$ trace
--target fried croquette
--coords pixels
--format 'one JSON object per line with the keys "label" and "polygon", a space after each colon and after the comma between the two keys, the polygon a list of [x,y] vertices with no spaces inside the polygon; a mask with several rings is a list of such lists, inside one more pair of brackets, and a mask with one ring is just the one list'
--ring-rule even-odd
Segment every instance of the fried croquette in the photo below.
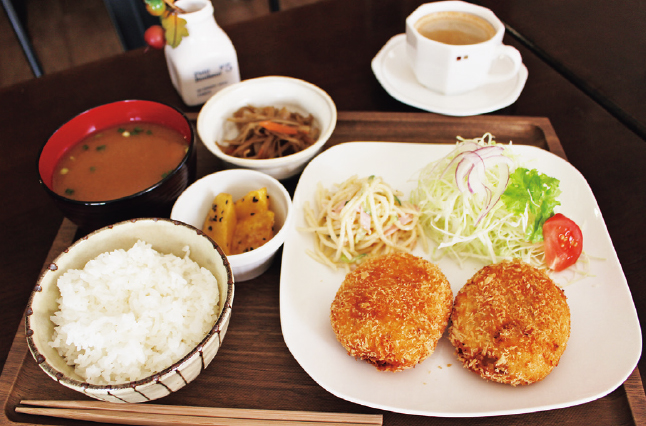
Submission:
{"label": "fried croquette", "polygon": [[563,291],[542,271],[519,260],[514,260],[486,266],[476,273],[457,294],[453,307],[448,335],[458,357],[466,368],[481,375],[485,379],[512,385],[526,385],[542,380],[558,365],[570,335],[570,311]]}
{"label": "fried croquette", "polygon": [[405,253],[378,256],[367,260],[353,271],[347,274],[331,306],[331,323],[338,340],[352,357],[370,362],[380,371],[400,371],[414,366],[432,354],[440,338],[447,327],[453,300],[453,293],[445,276],[437,266],[421,258]]}

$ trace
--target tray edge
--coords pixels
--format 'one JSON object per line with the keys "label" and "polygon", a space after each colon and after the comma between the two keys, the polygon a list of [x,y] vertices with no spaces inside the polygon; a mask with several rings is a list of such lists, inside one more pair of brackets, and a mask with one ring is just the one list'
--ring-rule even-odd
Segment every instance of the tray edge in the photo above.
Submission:
{"label": "tray edge", "polygon": [[[343,111],[338,113],[338,120],[349,121],[355,120],[362,121],[370,120],[383,121],[395,120],[458,122],[485,122],[489,121],[508,122],[523,122],[535,125],[543,131],[550,152],[567,160],[565,152],[548,117],[512,116],[500,116],[490,115],[466,117],[451,117],[428,113],[355,112],[351,111]],[[24,328],[24,314],[13,341],[5,363],[0,375],[0,399],[3,409],[0,415],[0,425],[27,425],[33,423],[20,423],[12,422],[6,415],[10,396],[24,362],[29,353],[25,342],[26,338]],[[646,425],[646,395],[638,367],[636,367],[623,385],[634,422],[638,425]],[[77,227],[69,219],[64,219],[53,242],[43,265],[43,270],[64,250],[73,242]],[[198,113],[190,112],[186,114],[191,121],[196,121]]]}

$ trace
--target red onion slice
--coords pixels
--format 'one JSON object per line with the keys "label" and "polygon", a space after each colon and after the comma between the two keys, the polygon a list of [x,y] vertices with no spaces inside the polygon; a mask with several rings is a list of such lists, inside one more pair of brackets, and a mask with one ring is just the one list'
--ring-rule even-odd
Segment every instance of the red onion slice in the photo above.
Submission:
{"label": "red onion slice", "polygon": [[[512,160],[504,155],[504,147],[500,146],[482,146],[474,143],[470,143],[466,150],[459,153],[447,166],[443,173],[444,174],[456,161],[457,163],[454,175],[456,185],[459,191],[463,192],[467,191],[472,194],[484,193],[485,199],[484,207],[477,220],[477,223],[484,218],[499,200],[502,194],[506,188],[509,180],[510,167],[514,165]],[[499,165],[498,170],[500,183],[495,190],[487,184],[487,172]],[[472,149],[475,144],[478,148]]]}

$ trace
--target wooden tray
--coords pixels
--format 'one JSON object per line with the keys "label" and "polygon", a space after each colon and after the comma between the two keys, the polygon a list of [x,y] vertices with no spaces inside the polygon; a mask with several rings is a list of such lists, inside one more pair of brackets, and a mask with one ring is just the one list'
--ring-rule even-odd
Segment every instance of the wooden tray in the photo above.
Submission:
{"label": "wooden tray", "polygon": [[[289,353],[281,334],[279,310],[280,255],[271,268],[260,277],[237,285],[232,318],[224,343],[215,360],[195,381],[181,390],[155,402],[163,404],[245,408],[363,413],[383,413],[378,410],[354,404],[335,397],[317,385],[302,369]],[[327,146],[353,141],[387,141],[429,143],[454,143],[456,136],[473,137],[489,132],[499,141],[538,146],[565,158],[562,147],[548,119],[544,118],[487,116],[452,118],[423,113],[380,113],[347,112],[339,114],[337,127]],[[646,425],[646,399],[639,371],[635,370],[623,385],[605,397],[589,403],[564,409],[521,415],[481,418],[434,418],[383,412],[385,425],[480,425],[545,424]],[[82,395],[58,384],[41,371],[28,350],[22,325],[16,334],[0,379],[0,398],[3,408],[0,418],[0,425],[65,424],[83,425],[91,423],[17,414],[14,409],[22,399],[84,399]],[[77,228],[66,219],[61,226],[44,265],[48,264],[77,238]],[[198,176],[209,174],[221,168],[220,162],[199,143],[198,148]],[[292,192],[298,181],[294,178],[284,182]]]}

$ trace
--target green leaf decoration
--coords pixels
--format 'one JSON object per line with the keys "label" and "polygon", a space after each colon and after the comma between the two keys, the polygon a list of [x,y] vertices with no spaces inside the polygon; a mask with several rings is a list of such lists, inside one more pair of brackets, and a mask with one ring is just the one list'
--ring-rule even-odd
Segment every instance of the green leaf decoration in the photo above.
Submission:
{"label": "green leaf decoration", "polygon": [[511,174],[509,183],[501,199],[509,211],[521,215],[527,213],[528,221],[526,232],[526,240],[533,243],[543,241],[542,227],[545,221],[554,214],[554,208],[561,204],[556,198],[562,193],[559,187],[559,180],[539,172],[535,169],[530,169],[519,167]]}
{"label": "green leaf decoration", "polygon": [[175,13],[166,13],[161,19],[161,24],[165,31],[165,36],[167,44],[174,48],[179,45],[183,37],[187,37],[189,33],[186,27],[187,21],[180,17]]}

